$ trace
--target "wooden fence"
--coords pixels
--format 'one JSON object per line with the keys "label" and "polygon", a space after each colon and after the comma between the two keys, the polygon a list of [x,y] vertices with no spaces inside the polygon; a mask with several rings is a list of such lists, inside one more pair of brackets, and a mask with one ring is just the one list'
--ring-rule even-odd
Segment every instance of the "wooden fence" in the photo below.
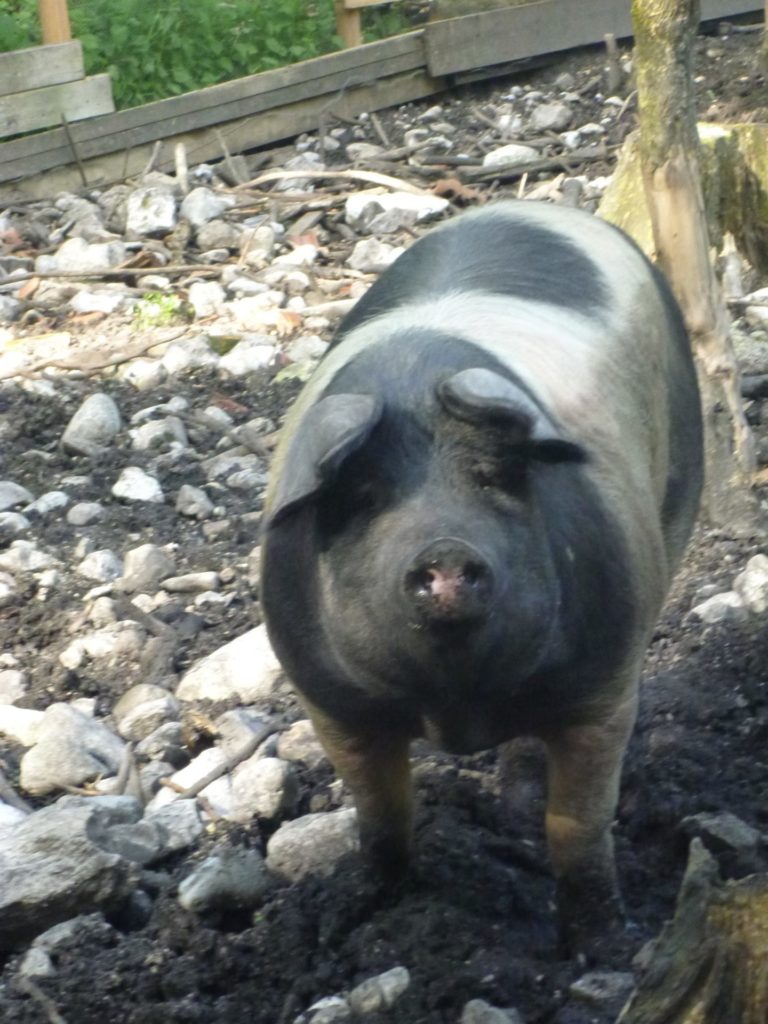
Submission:
{"label": "wooden fence", "polygon": [[[115,113],[109,113],[0,144],[0,203],[17,195],[44,194],[83,183],[99,186],[141,172],[154,152],[156,168],[172,169],[174,145],[185,143],[190,161],[209,160],[282,140],[322,126],[334,115],[348,117],[430,96],[478,68],[506,69],[510,62],[602,41],[608,32],[621,39],[631,35],[629,0],[537,0],[531,3],[429,24],[421,30],[149,104]],[[720,19],[763,10],[763,0],[700,0],[703,20]],[[45,172],[54,176],[37,184],[28,180]],[[13,81],[22,84],[24,72],[20,69]],[[343,0],[347,3],[367,4],[373,0]]]}

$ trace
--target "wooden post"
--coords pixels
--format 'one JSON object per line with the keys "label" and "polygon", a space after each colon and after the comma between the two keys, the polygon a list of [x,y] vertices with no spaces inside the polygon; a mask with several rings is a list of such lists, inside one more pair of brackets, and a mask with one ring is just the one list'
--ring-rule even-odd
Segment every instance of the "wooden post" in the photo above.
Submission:
{"label": "wooden post", "polygon": [[38,9],[42,32],[42,38],[43,44],[53,44],[71,41],[71,29],[67,4],[67,0],[38,0]]}
{"label": "wooden post", "polygon": [[345,0],[335,0],[335,7],[337,31],[345,47],[360,46],[362,42],[361,17],[359,9],[348,9]]}

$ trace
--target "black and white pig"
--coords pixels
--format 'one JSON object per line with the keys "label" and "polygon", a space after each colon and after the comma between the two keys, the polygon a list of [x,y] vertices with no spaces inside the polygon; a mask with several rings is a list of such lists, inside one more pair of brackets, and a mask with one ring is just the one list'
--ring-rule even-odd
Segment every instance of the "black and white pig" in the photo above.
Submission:
{"label": "black and white pig", "polygon": [[611,833],[624,751],[635,719],[639,673],[646,645],[694,522],[702,480],[701,421],[695,372],[681,315],[665,282],[626,235],[596,217],[566,208],[520,201],[488,205],[435,229],[400,257],[353,309],[290,413],[276,454],[264,518],[262,599],[270,638],[336,769],[355,795],[362,850],[384,877],[398,877],[407,863],[411,829],[410,740],[425,735],[449,751],[466,754],[524,735],[543,740],[549,761],[546,827],[564,934],[573,947],[621,918]]}

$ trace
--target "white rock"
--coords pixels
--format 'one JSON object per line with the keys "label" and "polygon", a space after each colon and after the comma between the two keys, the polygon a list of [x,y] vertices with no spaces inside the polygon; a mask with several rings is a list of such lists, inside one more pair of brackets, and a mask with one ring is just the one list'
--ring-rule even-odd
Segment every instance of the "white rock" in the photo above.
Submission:
{"label": "white rock", "polygon": [[134,190],[128,197],[126,211],[126,232],[139,236],[164,235],[171,231],[176,223],[176,200],[171,189],[160,186],[147,186]]}
{"label": "white rock", "polygon": [[[218,734],[219,744],[228,757],[235,757],[253,738],[258,733],[263,733],[268,721],[266,717],[251,709],[241,708],[235,708],[225,712],[216,719],[214,723]],[[268,745],[270,737],[265,737],[264,743]],[[259,749],[263,752],[263,744]]]}
{"label": "white rock", "polygon": [[6,570],[10,572],[35,572],[55,567],[57,562],[53,556],[38,549],[33,542],[19,539],[14,541],[8,549],[0,554],[0,570]]}
{"label": "white rock", "polygon": [[17,595],[18,589],[14,577],[9,574],[4,572],[0,572],[0,608],[5,607],[12,604]]}
{"label": "white rock", "polygon": [[125,290],[107,289],[95,291],[85,290],[77,292],[68,303],[74,312],[80,314],[96,312],[107,314],[113,313],[130,300],[130,296]]}
{"label": "white rock", "polygon": [[104,506],[97,502],[79,502],[72,506],[68,511],[66,517],[68,523],[77,526],[84,526],[91,525],[103,518],[105,511]]}
{"label": "white rock", "polygon": [[428,221],[446,211],[449,206],[448,200],[431,195],[420,196],[404,192],[381,194],[360,191],[349,196],[345,203],[345,219],[350,226],[359,231],[365,231],[373,219],[385,211],[399,210],[407,213],[415,212],[417,222]]}
{"label": "white rock", "polygon": [[405,251],[403,247],[395,247],[381,241],[375,237],[362,239],[357,242],[347,262],[351,268],[365,273],[381,273],[391,265]]}
{"label": "white rock", "polygon": [[301,761],[312,768],[326,760],[326,755],[318,739],[312,723],[307,719],[302,719],[294,723],[279,736],[277,743],[277,750],[278,756],[290,761]]}
{"label": "white rock", "polygon": [[205,591],[218,590],[221,584],[219,573],[212,571],[203,571],[170,577],[163,580],[162,585],[163,589],[172,593],[197,593]]}
{"label": "white rock", "polygon": [[380,1012],[389,1009],[410,985],[410,975],[408,969],[402,966],[397,966],[379,975],[367,979],[351,990],[348,997],[349,1003],[354,1012],[361,1015]]}
{"label": "white rock", "polygon": [[768,557],[763,554],[758,554],[749,559],[744,571],[738,575],[734,581],[733,588],[752,613],[761,615],[768,611]]}
{"label": "white rock", "polygon": [[189,287],[188,300],[194,309],[196,318],[200,319],[219,314],[226,300],[226,293],[219,283],[214,281],[199,281],[194,283]]}
{"label": "white rock", "polygon": [[509,144],[490,151],[484,156],[482,166],[490,170],[501,170],[508,167],[536,162],[541,158],[539,152],[531,147],[519,144]]}
{"label": "white rock", "polygon": [[610,1004],[618,1012],[634,988],[634,975],[630,972],[606,971],[590,971],[571,984],[569,988],[571,995],[592,1005],[607,1008]]}
{"label": "white rock", "polygon": [[203,337],[199,337],[181,342],[177,342],[170,345],[163,355],[161,361],[166,372],[171,375],[197,368],[217,366],[220,357],[210,348],[207,340]]}
{"label": "white rock", "polygon": [[141,358],[131,360],[119,368],[119,376],[140,391],[150,390],[162,384],[167,376],[167,371],[161,360],[148,358]]}
{"label": "white rock", "polygon": [[266,627],[262,624],[223,646],[195,663],[183,677],[176,691],[176,696],[182,700],[221,700],[237,698],[245,704],[253,703],[270,695],[281,673],[281,669],[267,637]]}
{"label": "white rock", "polygon": [[[315,171],[324,169],[325,165],[317,153],[305,152],[286,160],[285,169],[295,171],[308,170]],[[277,182],[274,188],[278,191],[312,191],[314,182],[311,178],[290,178]]]}
{"label": "white rock", "polygon": [[31,709],[18,708],[11,704],[0,704],[0,734],[9,737],[25,747],[32,747],[37,741],[44,716],[44,712]]}
{"label": "white rock", "polygon": [[285,353],[289,359],[295,362],[300,362],[309,359],[319,359],[324,355],[328,348],[329,343],[325,341],[316,334],[302,334],[292,341],[286,348]]}
{"label": "white rock", "polygon": [[[197,784],[211,772],[224,767],[227,759],[219,747],[212,747],[203,751],[182,769],[172,775],[171,780],[175,785],[183,789]],[[232,812],[233,804],[230,778],[224,773],[200,792],[218,815],[229,818]],[[148,810],[155,811],[180,799],[179,794],[167,786],[159,790],[148,805]]]}
{"label": "white rock", "polygon": [[350,161],[364,164],[369,161],[380,157],[387,152],[383,146],[365,142],[352,142],[346,145],[347,154]]}
{"label": "white rock", "polygon": [[24,820],[27,816],[25,812],[0,800],[0,831],[18,824]]}
{"label": "white rock", "polygon": [[182,420],[174,416],[169,416],[161,419],[153,419],[129,431],[132,447],[137,450],[145,450],[154,449],[175,442],[185,447],[189,446],[186,429]]}
{"label": "white rock", "polygon": [[40,255],[35,262],[35,268],[38,273],[72,272],[77,273],[97,273],[116,267],[125,260],[127,251],[123,241],[114,241],[90,244],[80,237],[71,237],[62,244],[54,255]]}
{"label": "white rock", "polygon": [[85,663],[88,659],[105,661],[109,664],[130,660],[137,662],[146,643],[146,635],[137,623],[129,621],[119,621],[96,630],[72,641],[59,655],[59,661],[67,668],[75,670]]}
{"label": "white rock", "polygon": [[5,511],[20,505],[26,505],[34,500],[34,495],[24,487],[11,481],[0,481],[0,511]]}
{"label": "white rock", "polygon": [[37,742],[22,758],[20,779],[23,790],[34,795],[44,795],[65,785],[78,786],[87,781],[118,770],[123,756],[124,744],[116,735],[99,722],[65,704],[57,703],[47,709],[39,726]]}
{"label": "white rock", "polygon": [[164,495],[160,483],[153,477],[144,472],[140,467],[131,466],[124,468],[110,492],[116,497],[131,501],[146,501],[156,503],[163,503]]}
{"label": "white rock", "polygon": [[0,669],[0,705],[14,704],[18,700],[25,696],[27,690],[26,677],[24,673],[17,669],[10,668],[8,669]]}
{"label": "white rock", "polygon": [[290,814],[295,810],[298,797],[298,785],[293,767],[287,762],[278,758],[261,756],[256,754],[237,766],[232,776],[233,807],[229,816],[231,820],[246,824],[255,816],[270,820]]}
{"label": "white rock", "polygon": [[724,622],[739,623],[747,622],[748,616],[748,610],[742,599],[737,593],[732,591],[715,595],[691,609],[691,615],[707,624],[711,624]]}
{"label": "white rock", "polygon": [[304,243],[295,247],[291,250],[276,257],[273,263],[282,266],[300,267],[305,266],[311,266],[316,260],[319,252],[318,247],[310,243]]}
{"label": "white rock", "polygon": [[217,193],[208,188],[198,187],[189,192],[182,202],[181,207],[181,215],[194,226],[199,226],[218,217],[227,210],[234,206],[235,202],[233,197]]}
{"label": "white rock", "polygon": [[108,549],[94,551],[87,555],[79,564],[76,571],[81,575],[96,581],[105,582],[119,578],[123,573],[123,562],[116,553]]}
{"label": "white rock", "polygon": [[270,871],[290,881],[297,881],[310,874],[326,876],[333,872],[339,859],[344,855],[358,849],[358,835],[355,811],[351,808],[343,808],[337,811],[310,814],[282,824],[268,841],[266,862]]}
{"label": "white rock", "polygon": [[204,519],[211,516],[214,506],[204,489],[185,484],[180,487],[176,501],[176,510],[182,515],[192,518]]}
{"label": "white rock", "polygon": [[329,996],[321,999],[312,1004],[306,1011],[295,1018],[293,1024],[348,1024],[352,1019],[352,1011],[347,999],[342,996]]}
{"label": "white rock", "polygon": [[208,910],[250,909],[259,905],[272,883],[261,856],[257,851],[250,849],[227,849],[221,853],[207,858],[188,876],[178,886],[178,900],[185,909],[198,913]]}
{"label": "white rock", "polygon": [[36,514],[42,516],[47,516],[52,512],[66,507],[70,503],[70,498],[65,492],[58,490],[54,490],[45,493],[27,506],[24,511],[28,514]]}
{"label": "white rock", "polygon": [[66,451],[75,454],[92,455],[111,443],[121,428],[121,418],[117,405],[110,396],[98,392],[89,396],[81,405],[68,424],[62,437],[62,445]]}
{"label": "white rock", "polygon": [[[276,356],[277,350],[267,335],[242,336],[240,341],[227,353],[220,360],[220,368],[235,376],[241,376],[269,365]],[[248,300],[238,300],[243,302]]]}
{"label": "white rock", "polygon": [[143,703],[134,708],[123,717],[118,726],[118,732],[124,739],[136,742],[143,740],[154,732],[161,726],[177,719],[179,706],[177,701],[170,695]]}

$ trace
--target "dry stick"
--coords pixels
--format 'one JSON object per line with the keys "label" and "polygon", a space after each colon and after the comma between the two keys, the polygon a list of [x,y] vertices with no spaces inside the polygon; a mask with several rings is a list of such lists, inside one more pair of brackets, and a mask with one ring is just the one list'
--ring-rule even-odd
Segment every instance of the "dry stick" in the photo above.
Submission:
{"label": "dry stick", "polygon": [[150,173],[158,160],[163,144],[163,140],[157,140],[154,145],[149,160],[140,176],[140,178]]}
{"label": "dry stick", "polygon": [[124,793],[134,765],[133,752],[134,746],[133,742],[129,742],[124,749],[119,768],[114,784],[113,795],[121,795]]}
{"label": "dry stick", "polygon": [[1,768],[0,770],[0,798],[6,803],[20,811],[26,814],[32,813],[32,807],[18,795],[8,782]]}
{"label": "dry stick", "polygon": [[175,265],[167,266],[143,267],[132,268],[128,267],[120,267],[98,271],[69,271],[29,272],[15,276],[5,283],[15,283],[33,279],[89,280],[107,278],[122,278],[134,276],[144,276],[155,274],[166,276],[178,276],[188,273],[193,274],[204,273],[221,274],[221,266],[214,266],[210,264]]}
{"label": "dry stick", "polygon": [[60,1014],[54,1003],[33,980],[27,977],[23,977],[18,980],[17,985],[20,990],[27,993],[31,998],[37,1002],[45,1013],[50,1024],[67,1024],[66,1020]]}
{"label": "dry stick", "polygon": [[176,631],[168,624],[144,611],[124,595],[118,593],[113,599],[116,610],[121,617],[133,620],[139,624],[154,635],[160,637],[176,637]]}
{"label": "dry stick", "polygon": [[174,157],[176,178],[182,193],[186,196],[189,191],[188,165],[186,147],[183,142],[178,142],[174,148]]}
{"label": "dry stick", "polygon": [[396,191],[406,191],[412,194],[424,197],[432,194],[405,181],[383,174],[352,169],[344,170],[336,170],[330,169],[321,171],[303,170],[277,170],[269,171],[240,186],[236,186],[236,190],[255,187],[260,185],[282,180],[308,179],[313,180],[331,179],[354,180],[389,188]]}
{"label": "dry stick", "polygon": [[607,71],[606,86],[608,94],[612,96],[617,92],[622,80],[622,71],[619,60],[619,53],[615,35],[611,32],[604,35],[607,57]]}
{"label": "dry stick", "polygon": [[609,159],[609,152],[583,152],[574,150],[568,154],[539,160],[533,162],[519,163],[496,169],[491,169],[473,172],[467,170],[464,175],[469,181],[478,182],[515,178],[525,173],[532,173],[551,170],[564,170],[571,173],[575,164]]}
{"label": "dry stick", "polygon": [[375,112],[370,112],[369,117],[370,121],[380,141],[387,149],[391,149],[391,143],[383,126],[379,117]]}
{"label": "dry stick", "polygon": [[83,186],[87,188],[89,183],[88,182],[83,162],[70,129],[70,125],[64,112],[61,112],[60,117],[63,129],[77,165]]}

